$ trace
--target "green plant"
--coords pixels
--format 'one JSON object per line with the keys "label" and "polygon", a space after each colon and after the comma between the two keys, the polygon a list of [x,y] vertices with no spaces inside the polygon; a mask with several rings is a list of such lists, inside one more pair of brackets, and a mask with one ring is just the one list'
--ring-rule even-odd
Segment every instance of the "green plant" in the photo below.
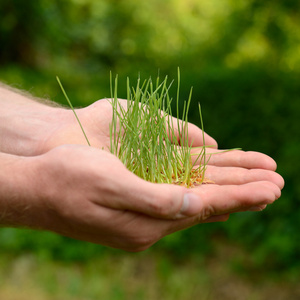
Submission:
{"label": "green plant", "polygon": [[[142,82],[138,78],[136,88],[131,88],[129,79],[127,79],[127,104],[125,108],[119,100],[117,95],[118,87],[118,76],[116,76],[114,86],[111,74],[110,82],[111,98],[107,100],[112,104],[112,121],[110,125],[110,145],[108,150],[119,158],[128,169],[135,174],[145,180],[156,183],[166,183],[183,185],[187,187],[191,187],[203,183],[205,179],[206,159],[206,146],[204,142],[204,133],[202,116],[200,104],[198,104],[200,120],[203,134],[203,146],[195,148],[189,141],[188,124],[188,114],[192,96],[192,90],[191,88],[188,100],[184,102],[181,119],[179,113],[179,105],[180,73],[178,69],[178,82],[176,102],[176,117],[172,117],[172,110],[171,106],[172,100],[169,95],[169,90],[172,83],[168,85],[168,79],[167,77],[160,83],[159,76],[154,84],[151,78]],[[57,78],[61,88],[69,104],[75,115],[89,146],[90,145],[83,128],[69,99],[59,79]],[[192,153],[192,149],[199,149],[198,153]],[[192,159],[193,155],[197,156],[193,163]],[[196,161],[203,162],[196,166]]]}

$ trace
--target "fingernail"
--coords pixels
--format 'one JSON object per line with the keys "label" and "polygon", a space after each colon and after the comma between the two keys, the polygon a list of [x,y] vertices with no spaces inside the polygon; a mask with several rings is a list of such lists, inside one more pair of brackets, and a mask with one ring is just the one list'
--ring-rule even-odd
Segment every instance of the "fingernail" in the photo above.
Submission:
{"label": "fingernail", "polygon": [[184,194],[182,207],[178,214],[177,213],[176,218],[183,218],[188,216],[192,216],[193,215],[192,211],[193,213],[195,206],[199,207],[200,197],[192,193],[186,193],[188,194]]}
{"label": "fingernail", "polygon": [[248,211],[259,212],[257,211],[261,211],[264,209],[262,207],[258,206],[254,206],[250,208],[249,207]]}

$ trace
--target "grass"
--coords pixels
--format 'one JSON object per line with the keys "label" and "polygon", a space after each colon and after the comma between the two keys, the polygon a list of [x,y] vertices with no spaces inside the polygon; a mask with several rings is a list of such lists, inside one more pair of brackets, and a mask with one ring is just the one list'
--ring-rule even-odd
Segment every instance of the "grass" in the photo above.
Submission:
{"label": "grass", "polygon": [[[159,77],[153,82],[151,78],[142,82],[138,78],[136,88],[131,88],[129,77],[127,80],[127,107],[125,108],[120,102],[118,98],[118,76],[116,76],[114,83],[111,74],[110,83],[111,97],[109,100],[113,108],[112,119],[110,126],[110,145],[108,150],[119,158],[128,169],[135,174],[145,180],[156,183],[166,183],[182,185],[190,187],[203,183],[205,177],[206,161],[206,146],[204,142],[204,132],[202,116],[200,104],[198,104],[199,114],[203,135],[203,146],[197,148],[200,153],[194,154],[190,153],[194,145],[189,141],[188,122],[188,117],[190,105],[192,97],[192,88],[187,101],[184,101],[183,110],[181,116],[179,110],[180,74],[178,69],[178,82],[176,100],[176,117],[173,117],[172,108],[172,100],[169,95],[170,83],[169,85],[167,76],[161,83]],[[75,115],[88,144],[90,144],[88,139],[72,105],[58,77],[57,80],[69,104]],[[197,155],[198,157],[192,163],[192,155]],[[202,163],[196,166],[195,161],[201,161]]]}
{"label": "grass", "polygon": [[54,261],[25,253],[19,256],[1,255],[0,260],[0,299],[13,300],[93,300],[99,299],[122,300],[152,300],[156,299],[173,300],[178,299],[191,300],[195,299],[206,300],[222,299],[227,300],[270,300],[300,299],[300,291],[297,277],[293,280],[289,280],[280,273],[276,279],[267,274],[267,270],[263,270],[258,273],[248,272],[237,273],[231,265],[236,256],[242,256],[249,257],[249,254],[240,249],[235,248],[231,245],[224,245],[224,242],[218,242],[215,246],[216,252],[204,259],[200,255],[181,261],[177,261],[162,253],[154,253],[150,251],[138,254],[105,254],[83,263],[67,263]]}

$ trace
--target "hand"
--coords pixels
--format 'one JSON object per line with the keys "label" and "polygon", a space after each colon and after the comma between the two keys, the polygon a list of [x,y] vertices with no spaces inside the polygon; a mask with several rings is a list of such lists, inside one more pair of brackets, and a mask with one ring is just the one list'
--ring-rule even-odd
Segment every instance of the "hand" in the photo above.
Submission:
{"label": "hand", "polygon": [[[166,184],[157,184],[146,182],[127,170],[123,164],[114,156],[105,151],[87,146],[79,146],[69,145],[56,148],[40,156],[24,158],[19,163],[19,171],[15,174],[23,174],[14,179],[14,183],[18,190],[13,190],[14,197],[10,200],[10,205],[17,208],[9,222],[16,225],[53,231],[73,238],[101,244],[130,251],[140,251],[149,247],[164,236],[173,232],[184,229],[199,223],[227,220],[230,213],[262,207],[275,201],[280,195],[280,189],[283,185],[283,180],[279,175],[269,169],[275,169],[274,161],[267,156],[257,153],[247,153],[240,151],[222,153],[212,156],[207,175],[217,183],[205,185],[192,189]],[[256,169],[263,166],[267,169]],[[21,197],[15,193],[20,192]]]}
{"label": "hand", "polygon": [[[42,154],[58,146],[65,144],[75,144],[88,145],[86,141],[75,116],[72,111],[59,107],[45,105],[14,92],[6,88],[2,88],[0,83],[0,130],[1,134],[0,145],[0,151],[11,154],[25,156],[33,156]],[[112,116],[112,107],[108,100],[105,99],[97,101],[88,107],[81,109],[75,109],[89,140],[93,147],[108,149],[110,143],[109,130],[109,126]],[[189,138],[194,140],[193,146],[202,146],[202,131],[194,125],[189,124]],[[216,141],[205,133],[206,145],[210,145],[217,146]],[[123,106],[127,105],[125,100],[120,100]]]}
{"label": "hand", "polygon": [[[106,98],[98,101],[85,108],[75,110],[87,136],[90,142],[91,146],[98,148],[107,150],[110,145],[110,132],[109,127],[112,117],[112,106]],[[64,111],[57,120],[55,130],[46,130],[46,136],[45,134],[41,137],[43,148],[41,148],[40,152],[44,153],[57,146],[64,144],[78,144],[87,145],[87,143],[74,114],[71,110],[64,110]],[[202,146],[203,142],[202,131],[196,126],[190,123],[189,124],[189,142],[193,142],[193,146]],[[206,133],[204,133],[205,139],[205,144],[210,146],[217,147],[216,141]],[[127,100],[119,99],[122,106],[126,108]]]}

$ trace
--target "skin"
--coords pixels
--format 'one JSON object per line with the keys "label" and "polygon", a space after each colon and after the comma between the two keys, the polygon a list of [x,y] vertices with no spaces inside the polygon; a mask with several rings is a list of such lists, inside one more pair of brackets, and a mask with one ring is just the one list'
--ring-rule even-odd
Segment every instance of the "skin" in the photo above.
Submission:
{"label": "skin", "polygon": [[[206,151],[216,153],[211,156],[206,174],[216,184],[203,185],[193,189],[167,184],[155,184],[144,181],[128,171],[120,161],[106,150],[109,145],[109,124],[111,120],[111,104],[106,100],[100,100],[85,108],[76,110],[92,146],[88,147],[72,111],[59,107],[46,105],[27,95],[21,94],[5,86],[0,87],[0,222],[1,226],[25,227],[51,231],[77,239],[100,244],[129,251],[140,251],[148,248],[164,236],[200,223],[226,221],[231,213],[250,210],[260,211],[280,197],[284,182],[281,176],[275,172],[276,164],[273,159],[261,153],[239,151],[223,152],[217,149],[217,142],[205,133],[205,144],[215,146]],[[189,124],[189,135],[195,147],[202,145],[202,131],[194,125]],[[126,100],[120,100],[125,106]]]}

